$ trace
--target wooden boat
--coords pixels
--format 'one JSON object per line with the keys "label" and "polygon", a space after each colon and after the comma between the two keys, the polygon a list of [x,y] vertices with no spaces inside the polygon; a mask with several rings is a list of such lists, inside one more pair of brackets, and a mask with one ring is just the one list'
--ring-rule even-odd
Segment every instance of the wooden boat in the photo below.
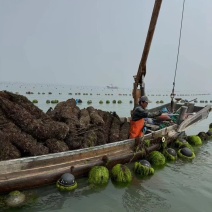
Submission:
{"label": "wooden boat", "polygon": [[[0,161],[0,193],[5,193],[14,190],[20,190],[38,187],[54,183],[59,179],[62,174],[70,172],[77,178],[86,175],[93,165],[106,165],[109,169],[118,163],[125,163],[132,162],[141,158],[144,156],[142,151],[134,153],[135,139],[128,139],[117,142],[94,147],[70,151],[45,155],[23,158],[4,161]],[[188,127],[206,118],[207,118],[212,106],[208,105],[204,107],[193,106],[191,111],[189,111],[189,116],[180,124],[172,124],[171,126],[149,133],[144,136],[144,139],[156,138],[162,136],[166,136],[174,139],[177,135]],[[160,142],[153,145],[146,150],[149,152],[159,149],[162,143]],[[152,111],[160,109],[164,107],[170,109],[170,103],[150,110]],[[175,109],[177,109],[183,106],[182,104],[177,104]]]}

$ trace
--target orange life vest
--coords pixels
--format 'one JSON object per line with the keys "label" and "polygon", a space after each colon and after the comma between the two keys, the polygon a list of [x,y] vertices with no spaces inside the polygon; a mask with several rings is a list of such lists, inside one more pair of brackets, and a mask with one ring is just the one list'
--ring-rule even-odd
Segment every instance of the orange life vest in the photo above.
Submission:
{"label": "orange life vest", "polygon": [[144,119],[141,119],[137,121],[132,121],[131,119],[130,123],[131,127],[130,125],[130,138],[134,138],[141,137],[144,135],[143,132],[144,125],[145,123]]}

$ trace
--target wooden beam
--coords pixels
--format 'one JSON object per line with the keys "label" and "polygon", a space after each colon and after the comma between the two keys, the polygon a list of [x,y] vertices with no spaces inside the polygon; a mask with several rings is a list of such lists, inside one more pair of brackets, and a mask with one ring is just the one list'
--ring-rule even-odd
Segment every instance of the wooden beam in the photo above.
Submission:
{"label": "wooden beam", "polygon": [[142,57],[140,62],[137,74],[135,80],[136,87],[138,87],[138,85],[141,81],[142,77],[143,74],[145,77],[146,73],[146,64],[150,48],[151,44],[155,29],[156,26],[159,13],[162,2],[162,0],[155,0],[154,8],[153,9],[152,16],[150,22],[148,31],[145,44],[143,51]]}

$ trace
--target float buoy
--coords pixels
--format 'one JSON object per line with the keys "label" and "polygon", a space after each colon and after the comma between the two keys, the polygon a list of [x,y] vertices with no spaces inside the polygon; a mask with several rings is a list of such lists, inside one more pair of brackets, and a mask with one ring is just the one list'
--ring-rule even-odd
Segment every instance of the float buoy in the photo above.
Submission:
{"label": "float buoy", "polygon": [[198,135],[202,141],[207,141],[209,138],[208,134],[204,132],[199,132]]}
{"label": "float buoy", "polygon": [[81,104],[83,102],[81,101],[83,100],[79,99],[74,100],[76,101],[76,104]]}
{"label": "float buoy", "polygon": [[182,143],[188,143],[187,140],[186,140],[182,138],[177,139]]}
{"label": "float buoy", "polygon": [[35,99],[31,102],[36,103],[38,103],[38,101],[39,100]]}
{"label": "float buoy", "polygon": [[70,173],[65,173],[65,175],[64,173],[58,181],[57,181],[56,185],[59,190],[65,191],[69,191],[73,190],[77,188],[77,182],[75,181],[75,177]]}
{"label": "float buoy", "polygon": [[57,100],[51,100],[52,105],[53,104],[56,104],[60,102]]}
{"label": "float buoy", "polygon": [[179,148],[187,147],[188,148],[193,152],[193,147],[188,143],[189,142],[184,139],[180,138],[179,138],[175,141],[175,145],[178,149]]}
{"label": "float buoy", "polygon": [[176,149],[168,148],[164,150],[164,154],[167,160],[172,161],[178,160],[177,159],[177,152],[174,150]]}
{"label": "float buoy", "polygon": [[167,151],[170,155],[175,156],[173,157],[177,156],[177,154],[175,150],[171,148],[168,148]]}
{"label": "float buoy", "polygon": [[89,174],[89,178],[88,181],[90,184],[97,185],[103,185],[108,183],[109,179],[109,172],[107,168],[103,166],[95,166],[90,170]]}
{"label": "float buoy", "polygon": [[181,149],[181,153],[185,156],[190,157],[192,156],[192,152],[189,148],[185,147]]}
{"label": "float buoy", "polygon": [[134,168],[134,172],[138,174],[143,177],[144,176],[153,175],[154,173],[154,169],[152,168],[150,163],[148,162],[150,161],[144,160],[140,160],[139,162],[135,162]]}
{"label": "float buoy", "polygon": [[87,103],[88,104],[92,104],[92,100],[88,100]]}
{"label": "float buoy", "polygon": [[187,139],[188,143],[195,146],[202,145],[202,141],[200,137],[195,135],[191,136],[188,136]]}
{"label": "float buoy", "polygon": [[130,183],[132,180],[132,175],[130,169],[125,165],[120,164],[116,164],[112,169],[111,173],[111,177],[113,181],[115,181],[119,183]]}
{"label": "float buoy", "polygon": [[178,156],[182,158],[183,159],[191,160],[195,158],[195,154],[191,151],[192,150],[186,147],[184,147],[178,150]]}
{"label": "float buoy", "polygon": [[21,193],[23,192],[17,191],[12,191],[12,193],[11,191],[5,201],[8,207],[19,207],[23,206],[23,203],[24,205],[26,199],[25,194]]}
{"label": "float buoy", "polygon": [[151,163],[150,165],[149,161],[145,160],[140,160],[139,162],[144,166],[151,168]]}
{"label": "float buoy", "polygon": [[210,138],[212,135],[212,130],[209,130],[207,133],[207,134]]}
{"label": "float buoy", "polygon": [[161,152],[157,151],[154,151],[150,153],[150,158],[149,156],[150,162],[150,163],[156,166],[160,166],[165,164],[165,160],[166,161],[164,156]]}

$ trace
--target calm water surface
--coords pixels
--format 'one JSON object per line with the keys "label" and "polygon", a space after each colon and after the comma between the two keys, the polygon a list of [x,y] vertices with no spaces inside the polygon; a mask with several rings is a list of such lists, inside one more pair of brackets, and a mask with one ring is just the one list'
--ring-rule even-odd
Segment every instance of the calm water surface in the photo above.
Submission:
{"label": "calm water surface", "polygon": [[[77,180],[79,186],[74,192],[62,193],[57,190],[54,185],[28,191],[26,193],[37,197],[35,201],[19,209],[6,209],[0,208],[0,210],[5,211],[70,211],[74,212],[83,211],[91,212],[95,211],[108,212],[131,211],[158,212],[163,211],[177,212],[181,211],[192,212],[212,212],[212,141],[209,141],[200,147],[195,149],[196,157],[192,162],[186,162],[179,160],[174,163],[167,163],[164,168],[156,170],[154,175],[148,178],[142,179],[134,176],[131,184],[126,187],[119,188],[110,181],[106,187],[97,189],[90,188],[86,178]],[[35,86],[23,85],[16,84],[5,87],[5,84],[1,84],[0,90],[8,90],[26,95],[30,100],[39,99],[38,107],[45,111],[50,107],[54,107],[54,105],[48,105],[45,103],[47,99],[59,99],[61,102],[70,98],[80,98],[84,102],[78,107],[82,108],[87,107],[87,100],[93,100],[92,106],[104,110],[117,112],[119,116],[129,116],[132,106],[129,102],[132,98],[131,93],[131,89],[119,89],[114,91],[103,88],[71,88],[55,86],[47,87],[44,85]],[[198,134],[201,131],[207,131],[210,123],[212,123],[212,113],[208,118],[186,131],[188,135]],[[211,94],[204,94],[191,92],[181,94],[183,99],[191,100],[198,97],[198,102],[202,100],[210,102],[212,98]],[[152,101],[150,108],[157,106],[156,101],[163,100],[165,103],[170,101],[169,94],[164,92],[160,94],[151,92],[149,97]],[[99,100],[122,100],[122,104],[99,105]],[[31,95],[25,94],[26,91],[32,91],[35,93]],[[93,93],[91,95],[83,95],[83,92]],[[45,94],[38,95],[37,92],[45,92]],[[81,92],[81,95],[75,95],[75,92]],[[131,169],[134,164],[128,164]],[[46,94],[51,91],[52,95]],[[72,92],[72,95],[67,93]]]}

